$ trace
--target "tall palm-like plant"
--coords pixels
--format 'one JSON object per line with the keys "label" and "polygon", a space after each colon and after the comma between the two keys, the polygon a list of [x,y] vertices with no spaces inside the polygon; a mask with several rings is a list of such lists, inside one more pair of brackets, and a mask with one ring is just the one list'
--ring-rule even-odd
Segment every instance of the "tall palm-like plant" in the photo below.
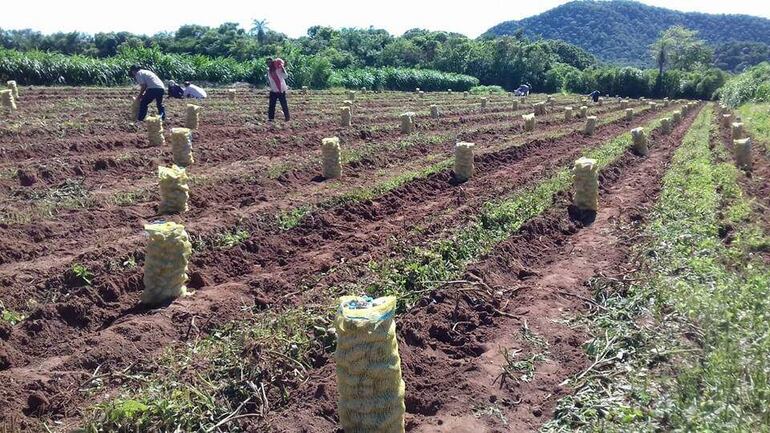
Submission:
{"label": "tall palm-like plant", "polygon": [[258,41],[260,44],[264,43],[266,36],[267,31],[269,30],[267,26],[268,21],[264,19],[261,20],[255,19],[252,22],[251,34],[256,35]]}

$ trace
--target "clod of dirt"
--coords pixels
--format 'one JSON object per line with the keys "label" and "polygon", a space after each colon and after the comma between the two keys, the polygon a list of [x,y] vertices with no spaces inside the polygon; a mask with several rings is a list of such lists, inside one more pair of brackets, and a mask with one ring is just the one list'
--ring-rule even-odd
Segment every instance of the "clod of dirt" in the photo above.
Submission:
{"label": "clod of dirt", "polygon": [[209,283],[205,277],[199,272],[192,272],[189,276],[189,281],[187,285],[191,288],[196,290],[207,286]]}
{"label": "clod of dirt", "polygon": [[17,173],[18,180],[21,186],[28,187],[34,185],[37,181],[36,177],[33,173],[29,173],[25,171],[20,169]]}
{"label": "clod of dirt", "polygon": [[35,414],[39,415],[45,413],[48,409],[50,405],[49,401],[43,394],[39,393],[33,393],[28,396],[27,404],[27,408],[23,411],[26,415],[30,415]]}
{"label": "clod of dirt", "polygon": [[109,158],[107,159],[99,159],[95,161],[94,165],[94,169],[98,171],[103,170],[105,170],[111,167],[116,167],[117,165],[113,159]]}

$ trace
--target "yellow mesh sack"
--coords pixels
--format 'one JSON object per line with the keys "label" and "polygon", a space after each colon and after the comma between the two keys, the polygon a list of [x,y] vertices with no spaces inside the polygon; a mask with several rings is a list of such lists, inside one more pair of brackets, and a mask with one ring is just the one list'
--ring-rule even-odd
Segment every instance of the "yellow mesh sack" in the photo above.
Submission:
{"label": "yellow mesh sack", "polygon": [[13,96],[15,100],[19,100],[19,95],[17,82],[14,80],[8,80],[6,84],[8,89],[11,90]]}
{"label": "yellow mesh sack", "polygon": [[672,120],[669,116],[665,118],[661,119],[661,130],[663,134],[667,135],[671,133],[672,129]]}
{"label": "yellow mesh sack", "polygon": [[131,120],[134,121],[134,122],[138,120],[138,116],[140,107],[140,99],[135,97],[132,100],[131,110],[130,115],[131,113]]}
{"label": "yellow mesh sack", "polygon": [[488,99],[489,98],[483,97],[480,100],[480,107],[481,109],[485,109],[487,107]]}
{"label": "yellow mesh sack", "polygon": [[321,147],[322,153],[322,159],[323,177],[327,179],[338,178],[341,174],[342,166],[341,166],[340,143],[338,137],[323,138]]}
{"label": "yellow mesh sack", "polygon": [[573,108],[570,106],[564,108],[564,120],[567,121],[571,120],[573,117]]}
{"label": "yellow mesh sack", "polygon": [[475,144],[467,142],[458,142],[455,147],[454,167],[454,171],[456,179],[462,182],[466,181],[472,177],[474,173],[474,158],[473,151]]}
{"label": "yellow mesh sack", "polygon": [[195,162],[192,153],[192,134],[189,128],[172,128],[171,133],[172,131],[171,141],[173,160],[175,164],[182,167],[186,167]]}
{"label": "yellow mesh sack", "polygon": [[6,89],[4,90],[0,90],[0,100],[4,109],[13,112],[17,110],[17,108],[11,89]]}
{"label": "yellow mesh sack", "polygon": [[341,298],[335,322],[338,340],[335,354],[339,395],[338,406],[341,425],[346,433],[403,433],[405,429],[404,419],[405,409],[404,397],[406,388],[402,378],[396,335],[395,315],[396,297],[386,297],[374,299],[366,297],[345,296]]}
{"label": "yellow mesh sack", "polygon": [[731,124],[731,135],[733,140],[739,140],[745,138],[744,125],[742,122],[736,122]]}
{"label": "yellow mesh sack", "polygon": [[400,115],[401,122],[401,132],[406,134],[414,132],[414,120],[415,112],[407,112]]}
{"label": "yellow mesh sack", "polygon": [[340,125],[343,127],[347,127],[351,126],[352,122],[352,120],[351,107],[346,105],[347,106],[344,106],[340,107]]}
{"label": "yellow mesh sack", "polygon": [[145,254],[144,275],[144,290],[142,294],[142,302],[149,305],[156,305],[186,294],[187,270],[188,260],[191,253],[191,245],[189,237],[183,225],[172,222],[158,222],[145,225],[144,229],[148,237],[148,242]]}
{"label": "yellow mesh sack", "polygon": [[588,107],[584,105],[579,108],[579,117],[581,118],[585,118],[587,117],[587,113]]}
{"label": "yellow mesh sack", "polygon": [[572,172],[573,176],[574,192],[574,205],[581,210],[590,210],[594,211],[598,210],[598,166],[596,160],[583,157],[575,161]]}
{"label": "yellow mesh sack", "polygon": [[531,114],[526,114],[521,116],[524,122],[524,130],[527,131],[534,131],[536,126],[536,118],[535,113],[529,113]]}
{"label": "yellow mesh sack", "polygon": [[678,110],[673,112],[671,117],[673,125],[674,124],[678,124],[682,119],[682,114],[681,110]]}
{"label": "yellow mesh sack", "polygon": [[633,143],[633,149],[637,154],[642,155],[648,155],[648,147],[647,138],[643,127],[638,127],[631,130]]}
{"label": "yellow mesh sack", "polygon": [[199,125],[199,114],[201,107],[193,104],[187,104],[186,109],[185,127],[189,129],[198,129]]}
{"label": "yellow mesh sack", "polygon": [[541,102],[533,104],[534,114],[537,115],[545,115],[546,113],[546,106],[545,102]]}
{"label": "yellow mesh sack", "polygon": [[630,121],[633,119],[634,113],[634,109],[632,108],[626,108],[625,111],[625,119],[626,121]]}
{"label": "yellow mesh sack", "polygon": [[162,119],[158,116],[149,116],[145,118],[146,127],[147,125],[148,138],[150,145],[155,146],[160,146],[165,144],[165,139],[163,134],[163,130]]}
{"label": "yellow mesh sack", "polygon": [[586,116],[586,121],[583,132],[586,135],[592,135],[595,131],[597,123],[597,117],[595,116],[588,116],[587,118]]}
{"label": "yellow mesh sack", "polygon": [[188,177],[184,168],[174,165],[171,168],[160,166],[158,169],[160,196],[159,213],[163,214],[180,213],[188,210],[189,189],[188,182]]}
{"label": "yellow mesh sack", "polygon": [[740,168],[749,171],[752,169],[753,162],[752,157],[752,145],[751,138],[744,138],[742,139],[733,140],[734,154],[736,165]]}
{"label": "yellow mesh sack", "polygon": [[431,105],[430,106],[430,112],[431,118],[438,118],[439,116],[439,110],[437,105],[433,104]]}

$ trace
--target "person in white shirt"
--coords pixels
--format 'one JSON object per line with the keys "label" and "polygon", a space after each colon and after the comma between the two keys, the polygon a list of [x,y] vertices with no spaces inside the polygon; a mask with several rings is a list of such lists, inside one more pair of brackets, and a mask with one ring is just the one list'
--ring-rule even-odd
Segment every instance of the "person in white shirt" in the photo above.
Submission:
{"label": "person in white shirt", "polygon": [[163,82],[156,74],[151,71],[144,69],[137,65],[132,65],[129,70],[129,75],[133,78],[140,87],[137,97],[140,101],[140,105],[137,120],[142,122],[147,114],[149,104],[154,100],[156,104],[159,116],[165,120],[165,111],[163,105],[163,98],[165,91],[165,87]]}
{"label": "person in white shirt", "polygon": [[187,98],[204,99],[207,97],[206,91],[200,87],[195,85],[188,81],[184,83],[185,87],[183,92],[183,96]]}
{"label": "person in white shirt", "polygon": [[288,76],[285,67],[284,61],[280,58],[276,59],[267,59],[268,66],[267,81],[270,88],[268,115],[268,120],[272,122],[275,116],[275,111],[276,101],[280,101],[282,110],[286,121],[290,120],[289,110],[286,95],[288,88],[285,80]]}

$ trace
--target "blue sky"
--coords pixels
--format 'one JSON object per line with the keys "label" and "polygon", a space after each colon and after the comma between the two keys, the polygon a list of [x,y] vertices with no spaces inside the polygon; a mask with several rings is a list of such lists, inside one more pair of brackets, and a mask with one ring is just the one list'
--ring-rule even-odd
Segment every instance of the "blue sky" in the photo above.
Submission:
{"label": "blue sky", "polygon": [[[475,37],[494,25],[505,20],[519,19],[539,13],[566,2],[565,0],[513,1],[491,0],[475,0],[471,2],[400,0],[369,2],[344,0],[246,1],[224,0],[201,2],[175,0],[118,2],[75,0],[9,0],[3,7],[0,16],[0,28],[9,29],[32,28],[46,33],[76,30],[89,33],[105,31],[130,31],[136,33],[152,34],[161,31],[172,31],[184,24],[199,24],[213,26],[226,22],[237,22],[247,28],[253,18],[267,19],[270,28],[293,37],[304,35],[308,27],[316,24],[337,27],[370,27],[383,28],[394,34],[400,34],[413,27],[453,31]],[[738,13],[770,17],[770,7],[762,1],[722,1],[644,0],[643,3],[680,10],[713,13]]]}

